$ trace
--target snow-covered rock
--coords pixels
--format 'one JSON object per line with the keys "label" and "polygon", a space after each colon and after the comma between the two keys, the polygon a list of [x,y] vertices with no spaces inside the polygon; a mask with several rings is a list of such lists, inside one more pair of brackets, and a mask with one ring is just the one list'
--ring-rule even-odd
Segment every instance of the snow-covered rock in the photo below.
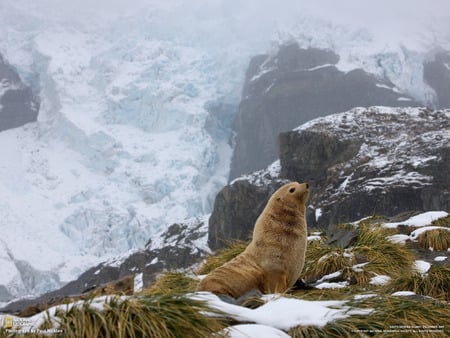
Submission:
{"label": "snow-covered rock", "polygon": [[210,221],[209,245],[215,248],[228,238],[245,238],[253,228],[254,223],[272,192],[287,180],[309,182],[311,190],[307,215],[309,227],[325,228],[343,222],[351,222],[366,216],[376,214],[390,217],[406,211],[431,211],[411,220],[413,225],[420,221],[426,224],[448,213],[434,210],[450,210],[449,172],[450,154],[450,110],[432,110],[424,108],[360,107],[352,110],[315,119],[289,132],[280,134],[280,159],[266,169],[235,179],[217,195]]}

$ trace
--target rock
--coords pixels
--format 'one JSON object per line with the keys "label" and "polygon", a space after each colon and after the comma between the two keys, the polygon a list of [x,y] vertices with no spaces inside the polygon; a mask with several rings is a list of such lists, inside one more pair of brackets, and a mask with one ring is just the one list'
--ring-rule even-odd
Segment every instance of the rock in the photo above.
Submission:
{"label": "rock", "polygon": [[445,51],[447,52],[442,51],[435,54],[433,59],[429,61],[424,63],[423,74],[425,80],[434,90],[436,94],[437,98],[437,107],[450,107],[450,97],[449,93],[450,89],[450,51]]}
{"label": "rock", "polygon": [[38,98],[33,93],[30,87],[25,85],[21,80],[18,74],[14,68],[4,60],[3,56],[0,53],[0,131],[18,127],[30,122],[35,122],[37,119],[40,103]]}
{"label": "rock", "polygon": [[331,51],[313,48],[302,49],[296,44],[281,46],[276,55],[261,55],[252,59],[248,68],[240,106],[233,127],[236,134],[234,151],[230,171],[230,179],[264,168],[278,157],[277,141],[279,133],[289,131],[294,127],[317,117],[348,110],[354,107],[378,105],[391,106],[417,106],[421,104],[405,93],[400,93],[390,81],[380,79],[360,69],[344,72],[337,69],[335,65],[340,57]]}
{"label": "rock", "polygon": [[0,285],[0,302],[4,302],[9,300],[13,297],[12,296],[8,291],[7,288],[3,285]]}
{"label": "rock", "polygon": [[[308,181],[311,188],[307,218],[309,227],[332,230],[334,224],[356,221],[369,215],[380,215],[391,216],[411,211],[450,210],[450,110],[431,110],[424,108],[403,108],[371,107],[367,108],[356,108],[346,112],[319,118],[309,122],[292,131],[280,135],[280,159],[266,169],[238,178],[222,189],[217,196],[209,223],[209,245],[214,249],[222,246],[225,241],[232,239],[246,239],[262,207],[281,180]],[[339,240],[343,246],[353,239],[351,235]]]}

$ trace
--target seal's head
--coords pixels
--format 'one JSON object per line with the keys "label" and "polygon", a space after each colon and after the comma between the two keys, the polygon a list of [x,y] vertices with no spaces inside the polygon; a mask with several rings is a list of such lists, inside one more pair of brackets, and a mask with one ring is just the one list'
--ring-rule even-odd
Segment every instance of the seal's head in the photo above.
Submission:
{"label": "seal's head", "polygon": [[271,199],[275,199],[278,203],[285,204],[288,206],[294,207],[299,206],[304,206],[308,198],[309,190],[309,183],[304,183],[290,182],[292,183],[285,184],[274,193]]}

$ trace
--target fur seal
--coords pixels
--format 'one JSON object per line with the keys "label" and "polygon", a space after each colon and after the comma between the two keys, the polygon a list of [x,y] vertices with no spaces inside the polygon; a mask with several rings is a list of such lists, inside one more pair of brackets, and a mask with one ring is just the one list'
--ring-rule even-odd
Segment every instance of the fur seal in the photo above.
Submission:
{"label": "fur seal", "polygon": [[256,221],[252,240],[245,250],[235,258],[210,273],[198,284],[197,291],[209,291],[216,294],[227,295],[237,298],[252,290],[258,290],[264,293],[279,293],[284,292],[291,288],[298,279],[303,268],[307,244],[306,202],[309,191],[308,183],[291,182],[281,187],[272,195],[263,211]]}

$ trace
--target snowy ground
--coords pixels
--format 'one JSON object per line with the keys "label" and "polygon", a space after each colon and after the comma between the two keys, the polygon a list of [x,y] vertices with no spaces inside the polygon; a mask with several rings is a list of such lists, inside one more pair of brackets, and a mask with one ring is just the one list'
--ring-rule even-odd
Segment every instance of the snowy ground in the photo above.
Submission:
{"label": "snowy ground", "polygon": [[[199,292],[188,295],[194,299],[205,301],[213,309],[220,310],[241,324],[228,327],[221,332],[226,334],[233,338],[250,337],[288,337],[287,332],[292,328],[299,326],[312,326],[323,327],[331,322],[357,315],[366,316],[370,321],[370,315],[376,310],[371,308],[358,308],[349,304],[350,300],[361,300],[371,297],[378,297],[377,293],[366,293],[350,295],[347,300],[305,300],[278,294],[268,294],[260,297],[264,304],[255,309],[243,307],[225,302],[215,295],[207,292]],[[44,322],[47,317],[47,313],[43,312],[28,318],[22,318],[5,314],[0,316],[0,323],[11,322],[19,329],[27,331],[32,330],[39,332],[39,328]],[[435,219],[448,216],[448,212],[425,212],[397,224],[407,224],[412,227],[417,227],[424,232],[430,224]],[[341,270],[322,277],[314,287],[320,289],[324,288],[335,289],[348,286],[338,282],[326,282],[341,275]],[[79,306],[83,303],[79,301],[66,305],[60,305],[52,307],[48,311],[52,322],[55,326],[53,331],[46,333],[58,332],[58,322],[55,316],[56,311],[61,310],[66,311],[75,306]],[[431,263],[421,260],[416,260],[413,269],[424,275],[429,271]],[[375,287],[386,285],[390,280],[390,276],[375,275],[369,283]],[[103,310],[104,304],[111,300],[110,296],[102,296],[94,299],[90,306],[98,310]],[[415,296],[414,292],[401,290],[391,294],[392,296],[403,297]],[[142,288],[140,276],[135,279],[135,291],[140,292]],[[448,259],[448,253],[443,253],[436,262]],[[364,267],[365,263],[353,266],[355,271]],[[310,242],[317,240],[315,235],[309,237]],[[392,228],[392,223],[386,225]],[[413,236],[409,239],[414,240]]]}

